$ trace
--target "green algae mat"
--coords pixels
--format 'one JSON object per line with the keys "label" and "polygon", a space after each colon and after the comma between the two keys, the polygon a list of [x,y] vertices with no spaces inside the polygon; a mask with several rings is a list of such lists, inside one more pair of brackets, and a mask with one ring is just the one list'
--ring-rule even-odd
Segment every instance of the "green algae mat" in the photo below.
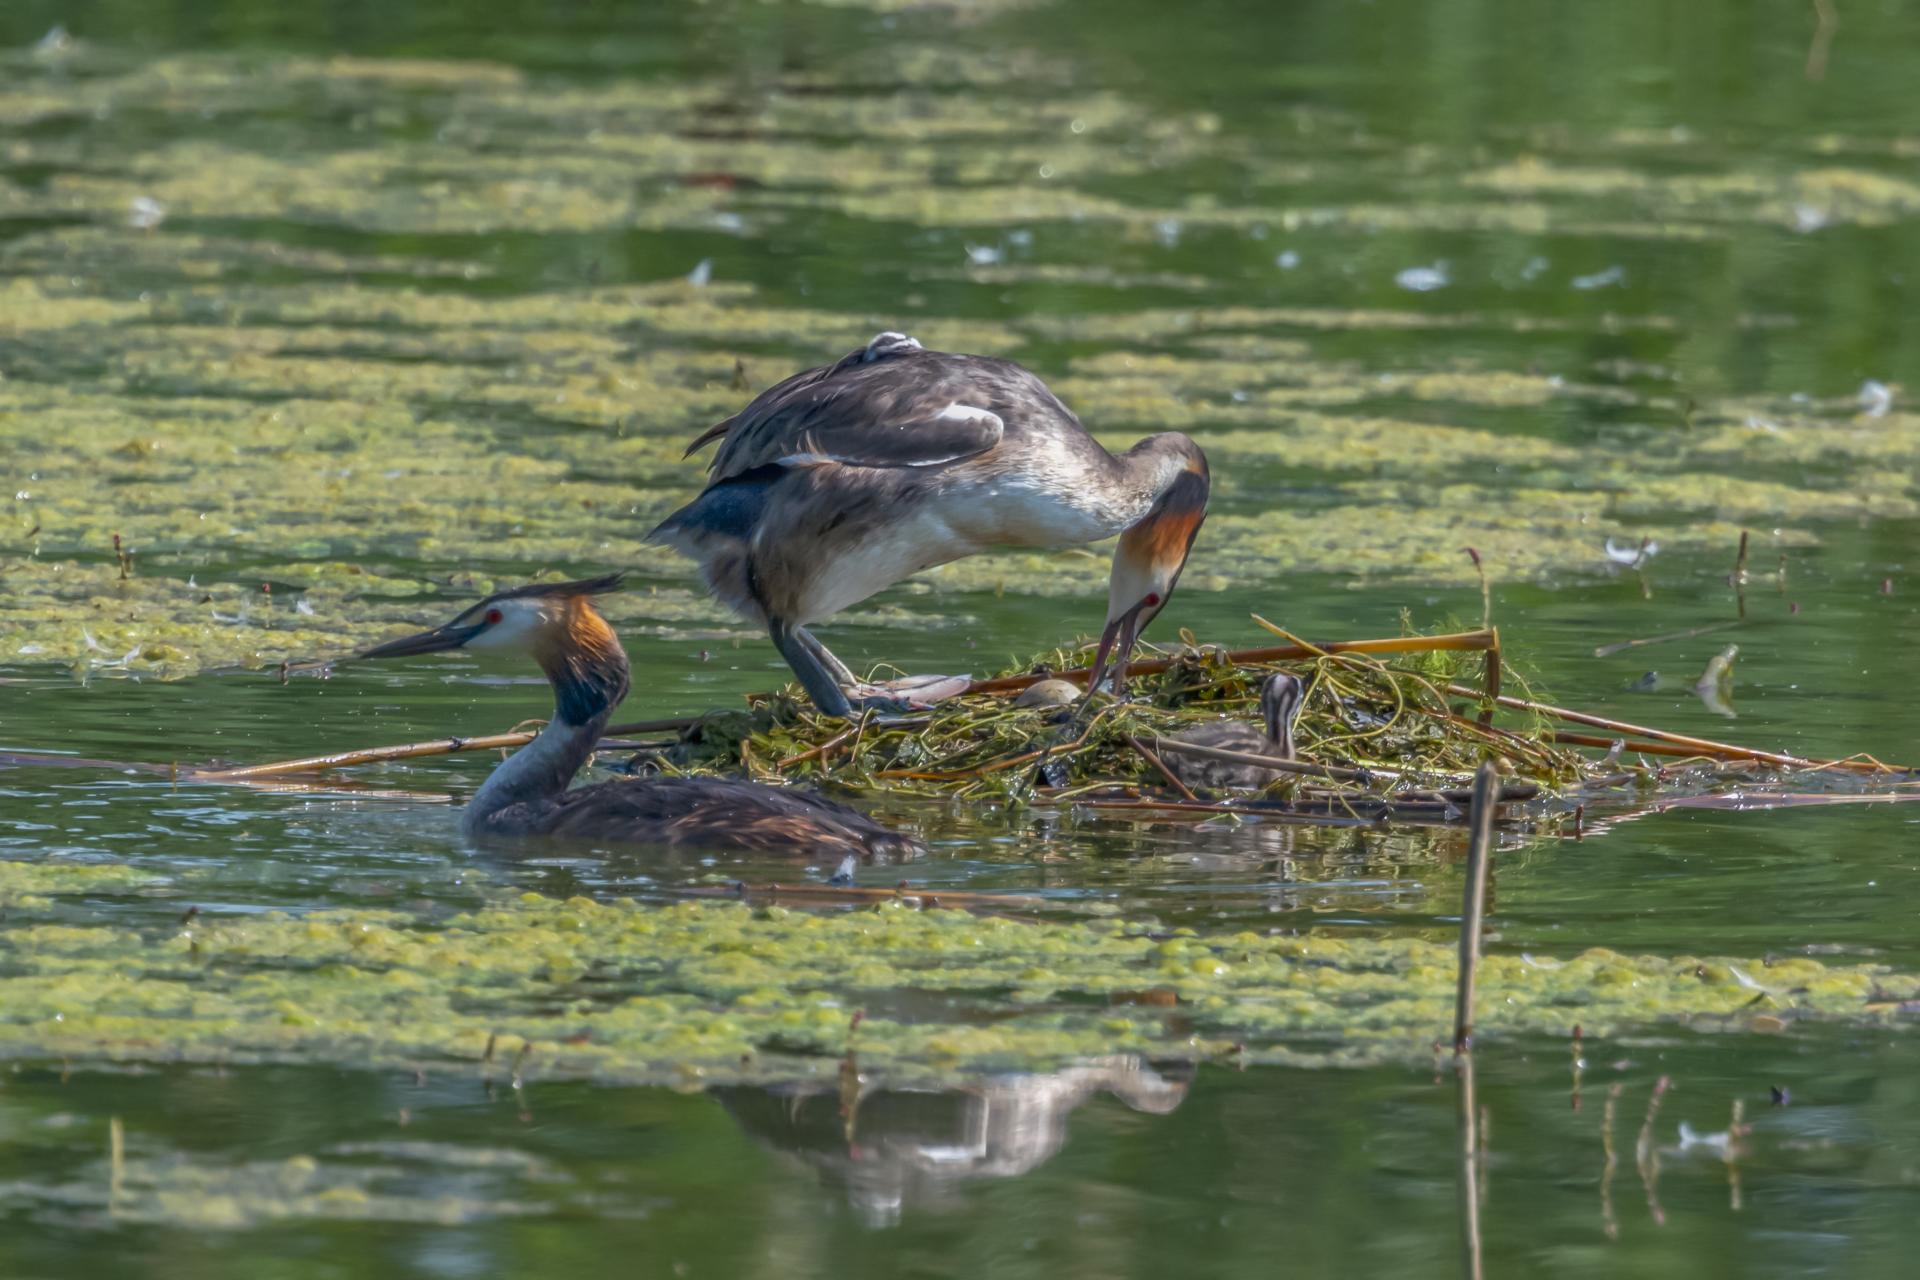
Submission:
{"label": "green algae mat", "polygon": [[[127,927],[61,909],[66,896],[127,890],[149,879],[132,868],[7,864],[0,871],[8,927],[0,939],[0,1054],[41,1060],[229,1063],[278,1061],[698,1086],[831,1075],[848,1054],[887,1078],[956,1079],[987,1072],[1050,1070],[1114,1052],[1171,1060],[1347,1065],[1419,1060],[1451,1024],[1455,946],[1410,938],[1328,937],[1242,930],[1215,934],[1109,918],[1043,921],[896,904],[827,913],[699,900],[671,905],[497,894],[475,910],[439,915],[340,910],[217,917],[195,912],[173,929]],[[1480,1038],[1626,1034],[1660,1027],[1784,1033],[1803,1020],[1881,1025],[1907,1022],[1920,978],[1879,965],[1829,965],[1804,957],[1631,956],[1594,948],[1563,960],[1494,953],[1480,967]]]}
{"label": "green algae mat", "polygon": [[[699,595],[689,567],[639,537],[699,483],[680,444],[775,380],[901,325],[929,344],[1028,361],[1111,446],[1167,428],[1191,432],[1212,457],[1217,501],[1185,580],[1186,591],[1261,590],[1303,571],[1359,583],[1470,584],[1469,545],[1500,583],[1542,583],[1608,572],[1607,543],[1728,552],[1747,527],[1763,565],[1817,546],[1835,522],[1915,518],[1920,421],[1893,390],[1736,384],[1684,372],[1690,318],[1650,280],[1530,260],[1457,267],[1339,301],[1322,273],[1350,241],[1491,233],[1629,239],[1686,253],[1779,228],[1868,233],[1920,211],[1920,189],[1866,143],[1836,134],[1803,154],[1722,157],[1649,131],[1615,130],[1594,153],[1545,136],[1512,140],[1505,156],[1437,159],[1416,143],[1271,144],[1197,108],[1169,112],[1026,56],[981,57],[923,30],[884,55],[854,50],[837,75],[795,73],[744,97],[726,74],[582,85],[496,61],[184,53],[152,61],[94,42],[0,55],[0,122],[16,131],[0,161],[0,456],[0,657],[102,674],[171,677],[294,660],[361,642],[430,596],[552,569],[635,568],[656,588],[629,616],[663,635],[738,638],[745,633]],[[862,253],[939,242],[951,265],[915,261],[909,289],[860,287],[831,307],[737,267],[763,239],[828,233],[852,225]],[[1098,556],[1070,552],[980,558],[925,575],[928,597],[855,615],[855,621],[914,626],[961,592],[1094,596],[1103,582]],[[1755,305],[1730,317],[1721,343],[1791,343],[1794,318]],[[649,248],[616,284],[601,280],[615,246],[649,235],[692,246],[683,261]],[[538,237],[569,250],[566,266],[528,273],[503,246]],[[1245,202],[1158,188],[1234,171]],[[1534,280],[1573,290],[1567,315],[1544,316],[1524,303]],[[1346,120],[1301,107],[1300,137],[1340,135]],[[1571,372],[1540,373],[1540,356],[1595,345]],[[1191,245],[1211,245],[1241,270],[1204,272]],[[1395,184],[1392,202],[1353,195],[1369,179]]]}

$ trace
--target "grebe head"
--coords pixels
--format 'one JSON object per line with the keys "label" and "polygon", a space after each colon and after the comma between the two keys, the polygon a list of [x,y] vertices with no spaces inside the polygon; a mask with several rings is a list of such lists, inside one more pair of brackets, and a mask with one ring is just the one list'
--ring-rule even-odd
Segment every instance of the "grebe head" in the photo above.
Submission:
{"label": "grebe head", "polygon": [[1122,534],[1115,549],[1110,578],[1109,610],[1087,689],[1098,689],[1111,659],[1115,672],[1116,693],[1124,682],[1127,663],[1135,640],[1170,599],[1205,516],[1210,490],[1210,477],[1205,456],[1190,438],[1173,432],[1144,440],[1131,452],[1161,454],[1166,477],[1148,514]]}
{"label": "grebe head", "polygon": [[593,606],[593,596],[622,588],[622,574],[617,574],[561,583],[535,583],[494,593],[439,627],[382,644],[362,652],[361,658],[401,657],[457,649],[525,654],[537,660],[555,687],[558,717],[579,725],[611,709],[627,692],[628,662],[615,634]]}
{"label": "grebe head", "polygon": [[1279,672],[1270,676],[1261,687],[1260,706],[1269,741],[1278,747],[1281,757],[1290,760],[1296,756],[1293,729],[1303,704],[1304,685],[1300,678],[1290,673]]}

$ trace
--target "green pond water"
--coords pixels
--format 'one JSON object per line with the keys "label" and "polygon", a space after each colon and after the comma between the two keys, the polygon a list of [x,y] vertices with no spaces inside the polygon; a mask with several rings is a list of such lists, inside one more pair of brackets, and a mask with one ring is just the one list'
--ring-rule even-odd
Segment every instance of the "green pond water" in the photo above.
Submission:
{"label": "green pond water", "polygon": [[[1149,639],[1262,644],[1251,611],[1319,640],[1479,624],[1478,550],[1510,656],[1552,700],[1631,721],[1798,753],[1919,763],[1912,667],[1920,632],[1920,342],[1908,281],[1920,279],[1920,23],[1900,7],[1840,3],[1832,33],[1804,3],[1633,3],[1547,10],[1486,3],[891,3],[161,5],[17,0],[0,11],[0,751],[62,752],[96,764],[0,768],[0,1207],[8,1275],[1075,1275],[1442,1275],[1467,1266],[1458,1081],[1444,1059],[1464,841],[1455,829],[1120,821],[1095,813],[862,801],[928,840],[929,858],[857,878],[1037,898],[1011,914],[786,911],[687,899],[687,889],[822,876],[829,869],[641,849],[468,847],[452,812],[488,767],[477,755],[358,771],[362,791],[192,785],[102,762],[243,762],[506,727],[549,709],[533,672],[450,657],[281,680],[277,668],[443,619],[494,584],[627,567],[635,585],[606,603],[637,668],[631,719],[724,706],[783,677],[770,645],[703,599],[686,563],[638,539],[699,483],[682,443],[773,380],[893,329],[1035,367],[1111,446],[1169,427],[1193,433],[1213,460],[1215,503],[1177,597]],[[1479,1251],[1486,1275],[1904,1275],[1920,1238],[1920,1051],[1906,1006],[1920,983],[1920,808],[1891,804],[1595,813],[1579,841],[1506,834],[1495,873],[1477,1065]],[[1099,625],[1106,563],[1100,551],[981,558],[905,583],[822,630],[852,664],[988,673]],[[1729,569],[1750,533],[1743,625],[1596,658],[1596,646],[1733,622]],[[1728,706],[1692,691],[1710,657],[1738,644]],[[1792,787],[1843,796],[1887,785],[1818,777]]]}

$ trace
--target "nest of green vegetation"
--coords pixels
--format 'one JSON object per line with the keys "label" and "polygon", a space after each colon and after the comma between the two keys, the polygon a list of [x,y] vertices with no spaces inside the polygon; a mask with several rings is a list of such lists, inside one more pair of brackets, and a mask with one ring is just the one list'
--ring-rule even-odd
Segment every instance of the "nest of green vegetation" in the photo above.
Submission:
{"label": "nest of green vegetation", "polygon": [[[1127,702],[1102,694],[1063,705],[1021,705],[1022,681],[1082,670],[1091,654],[1084,648],[1056,650],[922,712],[849,721],[818,716],[791,690],[758,701],[748,710],[710,714],[687,730],[678,744],[640,757],[666,771],[800,781],[926,797],[1038,803],[1083,802],[1122,807],[1204,806],[1378,816],[1382,809],[1433,809],[1443,817],[1460,816],[1475,770],[1489,758],[1501,761],[1504,800],[1519,800],[1576,787],[1606,772],[1596,761],[1553,743],[1541,723],[1495,728],[1480,716],[1491,704],[1448,692],[1455,679],[1478,679],[1481,653],[1429,652],[1383,660],[1343,654],[1288,661],[1243,661],[1216,646],[1187,643],[1165,654],[1164,668],[1131,679]],[[1164,741],[1228,718],[1258,725],[1260,686],[1279,670],[1301,679],[1306,696],[1295,726],[1295,766],[1258,791],[1207,791],[1176,782],[1162,765],[1178,751]]]}

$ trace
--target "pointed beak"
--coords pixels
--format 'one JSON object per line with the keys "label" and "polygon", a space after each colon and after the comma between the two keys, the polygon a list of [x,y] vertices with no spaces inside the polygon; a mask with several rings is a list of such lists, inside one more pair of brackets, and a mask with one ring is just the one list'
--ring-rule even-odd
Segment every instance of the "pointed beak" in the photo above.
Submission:
{"label": "pointed beak", "polygon": [[1089,696],[1100,688],[1111,664],[1114,692],[1123,696],[1131,652],[1141,627],[1141,615],[1147,607],[1146,601],[1142,600],[1110,622],[1102,633],[1086,687]]}
{"label": "pointed beak", "polygon": [[364,651],[357,656],[364,659],[390,658],[417,655],[459,648],[485,628],[485,623],[464,625],[451,624],[384,643]]}

